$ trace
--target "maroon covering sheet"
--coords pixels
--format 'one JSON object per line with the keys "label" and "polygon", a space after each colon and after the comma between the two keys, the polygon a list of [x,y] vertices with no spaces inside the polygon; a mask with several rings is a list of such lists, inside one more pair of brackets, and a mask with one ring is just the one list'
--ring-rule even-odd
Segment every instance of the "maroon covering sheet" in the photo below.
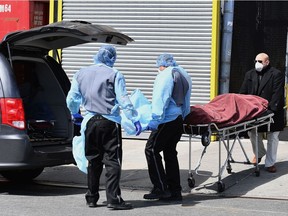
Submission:
{"label": "maroon covering sheet", "polygon": [[232,93],[228,93],[217,96],[211,101],[208,104],[191,106],[190,109],[191,112],[185,117],[184,123],[191,125],[202,124],[215,123],[219,127],[225,127],[237,124],[241,122],[247,121],[259,116],[267,110],[268,104],[267,100],[257,96],[253,95],[236,94]]}

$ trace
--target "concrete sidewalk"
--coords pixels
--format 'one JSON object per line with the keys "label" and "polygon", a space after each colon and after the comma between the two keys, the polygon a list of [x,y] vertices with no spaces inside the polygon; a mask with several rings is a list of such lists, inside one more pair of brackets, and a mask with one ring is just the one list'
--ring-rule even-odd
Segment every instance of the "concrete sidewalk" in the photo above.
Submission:
{"label": "concrete sidewalk", "polygon": [[[230,175],[226,170],[226,166],[224,166],[224,170],[220,180],[225,184],[225,189],[222,193],[218,193],[218,178],[212,176],[217,176],[219,171],[219,141],[211,142],[207,148],[202,160],[199,170],[199,175],[194,172],[204,147],[198,139],[192,139],[191,152],[189,153],[189,142],[184,137],[184,141],[180,141],[177,148],[180,168],[181,172],[181,181],[183,189],[183,196],[186,193],[210,195],[218,195],[232,197],[249,197],[258,198],[281,199],[288,199],[288,188],[287,184],[288,180],[288,163],[287,156],[288,154],[287,141],[280,141],[278,150],[277,169],[277,173],[270,173],[264,170],[264,166],[265,156],[259,165],[260,171],[259,178],[254,174],[255,168],[252,164],[244,164],[247,160],[237,141],[232,154],[233,159],[241,163],[231,163],[232,171]],[[151,189],[151,184],[149,179],[144,151],[146,140],[123,139],[123,169],[121,183],[122,188],[141,190],[148,191]],[[249,160],[253,157],[252,149],[249,139],[240,139]],[[190,165],[195,183],[195,187],[191,189],[188,184],[189,170]],[[221,168],[226,158],[227,152],[222,142],[221,147]],[[189,163],[189,155],[191,156],[191,163]]]}

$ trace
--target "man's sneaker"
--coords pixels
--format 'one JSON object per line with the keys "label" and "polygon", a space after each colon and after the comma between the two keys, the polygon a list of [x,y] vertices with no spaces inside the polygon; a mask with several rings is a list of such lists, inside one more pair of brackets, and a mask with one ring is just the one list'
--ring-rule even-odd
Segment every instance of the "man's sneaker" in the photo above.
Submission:
{"label": "man's sneaker", "polygon": [[124,202],[118,203],[111,203],[107,204],[107,208],[109,208],[113,210],[128,210],[133,208],[132,204],[128,203],[127,203],[123,201]]}
{"label": "man's sneaker", "polygon": [[167,198],[171,196],[171,193],[167,190],[164,191],[157,188],[155,188],[148,194],[144,194],[143,198],[146,199],[150,200],[153,199],[160,199]]}

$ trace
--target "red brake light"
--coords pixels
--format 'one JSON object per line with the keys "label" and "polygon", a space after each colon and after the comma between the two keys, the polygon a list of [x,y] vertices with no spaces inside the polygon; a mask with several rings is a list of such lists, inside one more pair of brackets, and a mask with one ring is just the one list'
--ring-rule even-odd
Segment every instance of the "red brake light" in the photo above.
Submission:
{"label": "red brake light", "polygon": [[18,98],[1,98],[0,100],[0,104],[2,119],[2,124],[6,124],[19,129],[25,129],[25,119],[24,110],[23,106],[22,99]]}

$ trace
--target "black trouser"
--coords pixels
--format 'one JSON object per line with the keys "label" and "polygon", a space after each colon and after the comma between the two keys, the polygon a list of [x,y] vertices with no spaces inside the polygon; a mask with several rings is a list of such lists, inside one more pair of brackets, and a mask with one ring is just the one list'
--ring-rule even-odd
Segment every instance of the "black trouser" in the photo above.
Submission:
{"label": "black trouser", "polygon": [[[155,188],[163,190],[169,189],[172,193],[176,193],[181,191],[180,178],[180,174],[178,161],[176,148],[177,144],[180,139],[182,134],[183,120],[181,116],[173,121],[159,125],[157,131],[152,131],[148,140],[146,144],[145,153],[148,165],[148,168],[150,179]],[[164,160],[165,164],[165,171],[164,169],[160,152],[163,151]]]}
{"label": "black trouser", "polygon": [[86,195],[87,201],[94,198],[98,200],[99,196],[99,188],[100,178],[103,168],[103,164],[105,165],[106,173],[105,177],[106,183],[106,191],[107,203],[117,203],[121,202],[121,193],[119,185],[121,174],[122,152],[122,147],[121,126],[113,122],[98,116],[94,116],[87,122],[85,134],[85,155],[89,163],[88,166],[88,191]]}

